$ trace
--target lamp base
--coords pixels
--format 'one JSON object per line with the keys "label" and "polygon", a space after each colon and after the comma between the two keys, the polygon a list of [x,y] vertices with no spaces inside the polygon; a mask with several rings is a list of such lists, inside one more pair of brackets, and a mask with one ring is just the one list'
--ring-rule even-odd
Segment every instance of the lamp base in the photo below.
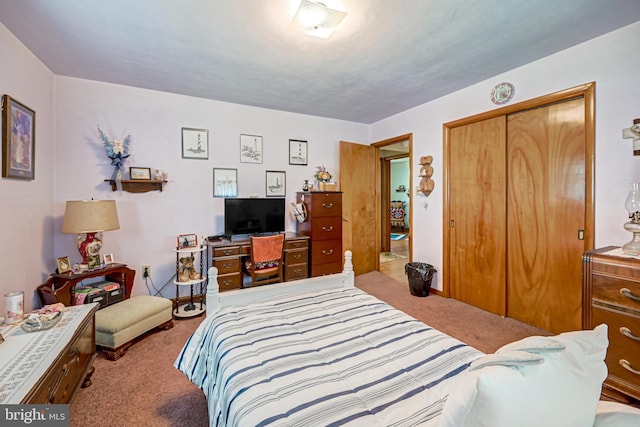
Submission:
{"label": "lamp base", "polygon": [[633,233],[633,237],[631,241],[622,246],[623,252],[627,254],[640,256],[640,223],[631,221],[623,225],[625,229]]}
{"label": "lamp base", "polygon": [[101,235],[103,233],[92,232],[87,233],[82,233],[78,235],[78,248],[79,252],[82,257],[82,263],[87,264],[90,268],[94,268],[100,264],[100,257],[99,253],[102,246]]}

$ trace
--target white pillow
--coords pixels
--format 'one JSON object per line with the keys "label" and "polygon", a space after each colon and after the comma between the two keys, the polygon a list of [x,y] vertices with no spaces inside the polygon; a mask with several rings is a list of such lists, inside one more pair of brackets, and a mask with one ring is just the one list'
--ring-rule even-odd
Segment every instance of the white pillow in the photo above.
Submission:
{"label": "white pillow", "polygon": [[593,330],[570,332],[551,337],[530,337],[501,348],[498,354],[512,355],[515,350],[526,349],[543,357],[545,361],[540,364],[510,367],[497,365],[488,365],[461,375],[454,385],[443,409],[441,427],[533,427],[548,426],[581,427],[593,425],[602,384],[607,374],[607,370],[604,359],[608,345],[607,326],[603,324]]}
{"label": "white pillow", "polygon": [[512,351],[510,352],[504,352],[501,354],[489,354],[473,361],[470,365],[469,370],[472,371],[484,368],[484,367],[496,365],[505,366],[522,366],[544,363],[544,356],[522,351]]}

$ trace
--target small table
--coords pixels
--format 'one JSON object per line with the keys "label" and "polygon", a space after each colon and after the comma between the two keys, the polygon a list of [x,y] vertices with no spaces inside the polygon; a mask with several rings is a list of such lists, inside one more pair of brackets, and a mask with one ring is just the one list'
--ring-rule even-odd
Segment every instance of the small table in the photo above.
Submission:
{"label": "small table", "polygon": [[42,305],[60,302],[67,306],[75,305],[76,302],[75,289],[79,282],[91,278],[105,276],[105,280],[118,283],[125,288],[125,299],[129,298],[131,295],[135,274],[135,270],[128,268],[126,264],[113,263],[99,269],[80,273],[66,272],[68,273],[55,273],[43,284],[37,287],[37,292]]}

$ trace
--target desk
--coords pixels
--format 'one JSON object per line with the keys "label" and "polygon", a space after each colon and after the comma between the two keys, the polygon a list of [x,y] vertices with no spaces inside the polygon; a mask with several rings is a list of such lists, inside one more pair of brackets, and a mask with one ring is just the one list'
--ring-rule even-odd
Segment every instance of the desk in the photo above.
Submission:
{"label": "desk", "polygon": [[[218,270],[219,292],[242,288],[244,277],[242,266],[243,259],[250,257],[250,239],[235,241],[221,238],[216,240],[210,240],[208,243],[211,250],[212,263]],[[303,279],[308,277],[308,265],[309,237],[298,235],[294,233],[285,233],[284,252],[284,281]]]}
{"label": "desk", "polygon": [[120,264],[114,263],[100,269],[88,272],[78,273],[69,272],[60,274],[56,273],[52,274],[48,281],[41,285],[37,289],[39,298],[42,305],[60,302],[67,306],[75,305],[75,287],[83,280],[96,277],[105,276],[105,280],[119,283],[125,290],[125,299],[129,298],[131,295],[135,274],[135,270],[130,269],[124,264]]}
{"label": "desk", "polygon": [[91,384],[90,378],[94,371],[93,362],[96,356],[94,315],[99,305],[92,303],[67,308],[58,324],[51,329],[34,332],[24,332],[18,323],[2,329],[5,342],[0,345],[0,404],[67,404],[71,402],[80,387],[85,387]]}

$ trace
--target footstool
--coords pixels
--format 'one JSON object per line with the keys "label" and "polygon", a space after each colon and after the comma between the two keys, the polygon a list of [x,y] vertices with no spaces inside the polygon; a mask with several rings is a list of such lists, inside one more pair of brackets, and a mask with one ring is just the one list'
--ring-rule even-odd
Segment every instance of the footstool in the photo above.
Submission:
{"label": "footstool", "polygon": [[130,298],[97,311],[95,315],[96,333],[96,344],[98,348],[105,352],[108,360],[116,360],[123,356],[126,351],[138,337],[154,329],[162,328],[166,330],[173,327],[172,314],[172,301],[168,299],[159,297],[142,295]]}

